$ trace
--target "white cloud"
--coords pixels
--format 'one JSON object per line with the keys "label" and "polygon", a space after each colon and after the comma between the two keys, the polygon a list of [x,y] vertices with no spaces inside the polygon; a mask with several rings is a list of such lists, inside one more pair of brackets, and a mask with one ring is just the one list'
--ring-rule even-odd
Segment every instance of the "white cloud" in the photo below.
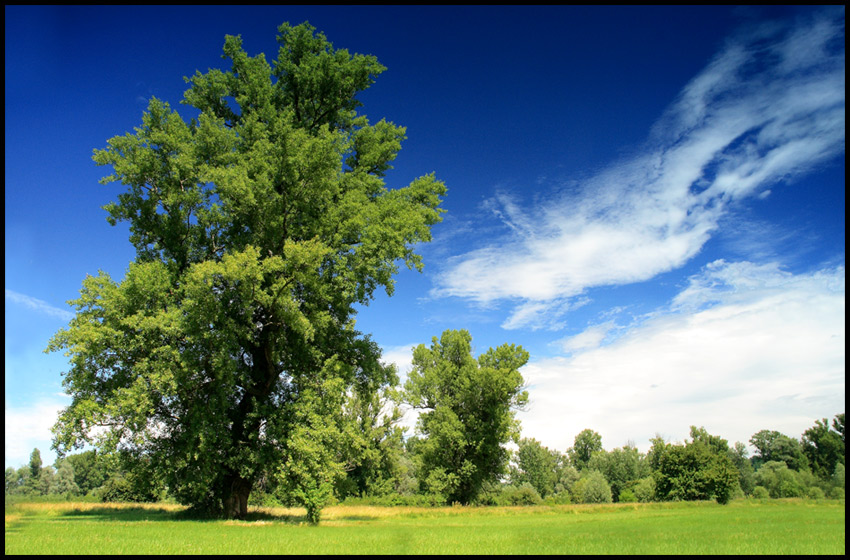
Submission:
{"label": "white cloud", "polygon": [[[412,361],[413,353],[413,349],[421,343],[410,343],[410,344],[388,347],[382,349],[382,361],[386,364],[391,363],[395,364],[402,388],[407,379],[409,373],[413,367]],[[414,434],[416,422],[418,418],[418,412],[407,405],[400,406],[403,415],[398,425],[407,428],[407,436]]]}
{"label": "white cloud", "polygon": [[7,403],[5,411],[5,463],[6,467],[18,468],[29,463],[30,456],[34,448],[39,449],[44,467],[55,462],[56,454],[50,448],[52,440],[51,428],[56,421],[59,413],[67,404],[58,401],[42,400],[31,405],[9,408]]}
{"label": "white cloud", "polygon": [[656,314],[607,345],[597,345],[610,325],[599,325],[574,338],[573,356],[532,361],[522,372],[530,385],[530,410],[519,415],[524,437],[534,437],[563,452],[583,428],[594,429],[602,435],[607,450],[632,440],[645,452],[656,431],[673,440],[686,439],[690,425],[703,426],[711,433],[745,444],[758,429],[773,429],[797,438],[818,419],[845,411],[845,275],[843,267],[797,276],[781,271],[778,267],[717,261],[706,267],[674,301],[669,312]]}
{"label": "white cloud", "polygon": [[[463,297],[485,305],[506,298],[518,305],[502,327],[515,328],[557,323],[557,315],[564,312],[565,302],[592,287],[627,284],[646,280],[680,267],[695,256],[717,229],[732,200],[763,196],[768,188],[844,151],[844,50],[830,44],[843,36],[843,11],[839,19],[831,13],[792,29],[772,26],[731,41],[703,72],[688,84],[652,130],[650,139],[639,154],[613,163],[567,194],[525,210],[507,194],[501,193],[486,206],[510,228],[509,237],[450,260],[431,295]],[[542,303],[559,302],[559,311]]]}
{"label": "white cloud", "polygon": [[410,343],[410,344],[388,347],[382,349],[382,362],[386,364],[395,364],[402,385],[406,379],[408,374],[412,368],[413,349],[421,343]]}
{"label": "white cloud", "polygon": [[42,300],[16,292],[7,288],[5,290],[5,298],[17,304],[23,305],[40,313],[56,317],[65,321],[69,321],[74,317],[73,313],[67,310],[56,307]]}
{"label": "white cloud", "polygon": [[589,350],[600,347],[611,331],[617,328],[616,324],[612,320],[608,322],[590,327],[578,335],[571,336],[554,343],[567,353],[571,353]]}

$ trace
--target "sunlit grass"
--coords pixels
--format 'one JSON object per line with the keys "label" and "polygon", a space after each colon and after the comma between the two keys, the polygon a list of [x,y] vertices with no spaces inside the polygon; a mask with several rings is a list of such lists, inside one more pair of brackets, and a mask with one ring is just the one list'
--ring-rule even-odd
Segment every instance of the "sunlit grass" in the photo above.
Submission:
{"label": "sunlit grass", "polygon": [[576,554],[844,554],[844,501],[769,500],[764,502],[740,500],[724,506],[709,502],[511,507],[448,507],[440,508],[357,506],[337,506],[324,509],[320,526],[308,525],[303,508],[251,508],[246,521],[202,521],[188,518],[181,506],[166,504],[21,503],[6,509],[5,546],[6,554],[193,554]]}

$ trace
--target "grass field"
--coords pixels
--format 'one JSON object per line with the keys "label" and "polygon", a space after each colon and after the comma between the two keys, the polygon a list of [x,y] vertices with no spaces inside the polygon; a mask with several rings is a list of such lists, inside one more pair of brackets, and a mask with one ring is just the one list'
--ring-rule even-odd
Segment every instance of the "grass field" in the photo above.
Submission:
{"label": "grass field", "polygon": [[5,509],[5,554],[842,554],[845,550],[845,501],[770,500],[764,501],[737,500],[723,507],[712,502],[514,507],[457,507],[437,508],[338,506],[324,509],[320,526],[307,525],[303,509],[253,509],[247,521],[204,521],[185,519],[180,506],[160,504],[21,503]]}

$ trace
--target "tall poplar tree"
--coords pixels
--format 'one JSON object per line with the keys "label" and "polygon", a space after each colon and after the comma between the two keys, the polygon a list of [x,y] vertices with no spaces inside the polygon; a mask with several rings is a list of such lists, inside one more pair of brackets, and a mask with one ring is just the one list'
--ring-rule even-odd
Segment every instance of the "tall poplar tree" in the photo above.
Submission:
{"label": "tall poplar tree", "polygon": [[420,460],[420,483],[427,491],[441,495],[449,502],[468,504],[476,498],[486,482],[496,482],[498,476],[507,472],[509,453],[505,446],[511,440],[518,441],[520,425],[514,414],[528,403],[528,397],[520,370],[527,362],[530,354],[519,345],[508,344],[489,349],[476,359],[472,355],[471,336],[467,330],[445,330],[439,340],[433,336],[431,348],[419,344],[413,351],[413,368],[404,387],[404,398],[412,407],[421,410],[416,426],[424,439],[417,440],[415,448]]}
{"label": "tall poplar tree", "polygon": [[54,426],[54,447],[61,453],[90,442],[103,451],[121,450],[157,472],[180,502],[231,517],[244,517],[252,484],[262,477],[274,479],[305,505],[315,522],[339,471],[342,406],[347,394],[368,393],[396,381],[394,370],[381,364],[378,346],[355,328],[355,305],[368,303],[379,286],[392,294],[399,262],[420,270],[423,265],[414,245],[431,240],[431,226],[439,222],[445,186],[431,174],[420,177],[404,188],[387,189],[384,178],[405,137],[405,129],[384,120],[372,124],[358,112],[357,93],[369,87],[384,69],[375,58],[336,49],[308,23],[293,27],[285,23],[278,28],[279,53],[271,66],[263,54],[247,56],[239,36],[226,36],[223,50],[231,68],[192,75],[182,102],[199,113],[188,123],[166,103],[153,98],[134,133],[115,137],[92,157],[97,164],[113,167],[102,183],[120,182],[124,191],[106,207],[109,223],[128,222],[136,256],[120,282],[103,272],[85,278],[71,324],[53,337],[47,351],[64,350],[71,363],[62,383],[73,399]]}

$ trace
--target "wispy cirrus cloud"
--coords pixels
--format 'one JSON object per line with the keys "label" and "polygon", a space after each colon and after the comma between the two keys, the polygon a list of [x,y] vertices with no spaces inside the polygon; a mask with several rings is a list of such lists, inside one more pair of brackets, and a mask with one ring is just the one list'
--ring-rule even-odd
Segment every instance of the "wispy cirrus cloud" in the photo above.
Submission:
{"label": "wispy cirrus cloud", "polygon": [[56,307],[42,300],[23,294],[14,291],[7,288],[5,290],[5,299],[29,308],[39,313],[55,317],[65,321],[69,321],[74,317],[73,313],[67,310]]}
{"label": "wispy cirrus cloud", "polygon": [[567,194],[525,209],[511,195],[502,193],[490,201],[490,210],[510,228],[507,238],[451,259],[446,270],[438,278],[432,295],[462,297],[485,305],[505,299],[516,305],[503,328],[552,326],[575,297],[594,287],[627,284],[646,280],[682,266],[696,255],[717,230],[732,201],[767,195],[774,184],[802,173],[844,151],[844,11],[827,10],[812,18],[792,25],[768,24],[730,40],[717,56],[684,89],[651,130],[648,142],[635,155],[612,163]]}

